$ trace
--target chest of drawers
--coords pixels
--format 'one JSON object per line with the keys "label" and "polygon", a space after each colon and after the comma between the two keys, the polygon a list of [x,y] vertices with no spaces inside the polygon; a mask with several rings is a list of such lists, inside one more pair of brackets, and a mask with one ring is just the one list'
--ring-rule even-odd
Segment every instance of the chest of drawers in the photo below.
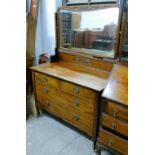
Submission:
{"label": "chest of drawers", "polygon": [[120,153],[121,154],[127,154],[128,146],[128,111],[127,107],[124,107],[120,105],[116,102],[111,101],[104,99],[103,100],[101,104],[102,110],[100,114],[100,122],[99,129],[98,140],[99,144],[103,145],[109,149],[113,150],[111,151],[116,151]]}
{"label": "chest of drawers", "polygon": [[75,65],[62,62],[55,62],[36,66],[31,68],[32,70],[33,83],[35,95],[36,105],[37,109],[45,110],[75,127],[84,132],[93,139],[96,137],[97,120],[99,105],[100,96],[102,91],[106,85],[108,77],[108,72],[101,72],[101,71],[93,73],[93,70],[89,71],[89,69]]}
{"label": "chest of drawers", "polygon": [[98,134],[97,139],[97,143],[96,143],[99,150],[98,150],[97,154],[101,154],[100,149],[101,151],[101,148],[107,149],[115,153],[116,154],[122,154],[127,155],[128,153],[128,94],[128,80],[127,75],[128,77],[127,70],[127,66],[124,64],[120,63],[115,65],[111,75],[108,82],[107,86],[103,92],[102,95],[102,99],[100,108],[99,121]]}
{"label": "chest of drawers", "polygon": [[98,93],[92,90],[82,87],[78,85],[67,82],[53,77],[48,76],[44,74],[36,72],[34,72],[35,86],[35,90],[37,105],[38,108],[43,109],[61,118],[67,122],[87,133],[89,136],[93,137],[94,133],[93,132],[93,127],[95,126],[94,121],[96,116],[96,112],[98,112],[94,110],[97,108],[98,104]]}

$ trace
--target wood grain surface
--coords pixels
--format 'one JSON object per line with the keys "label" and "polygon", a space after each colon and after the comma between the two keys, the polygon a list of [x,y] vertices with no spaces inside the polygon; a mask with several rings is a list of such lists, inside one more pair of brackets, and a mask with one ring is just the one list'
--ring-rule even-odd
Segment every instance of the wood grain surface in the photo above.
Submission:
{"label": "wood grain surface", "polygon": [[107,72],[99,70],[94,70],[90,68],[85,67],[81,67],[77,65],[71,63],[67,63],[59,61],[57,62],[49,63],[36,66],[31,67],[31,69],[47,75],[55,77],[59,79],[74,83],[82,86],[91,89],[98,91],[102,91],[106,86],[109,75],[109,72]]}
{"label": "wood grain surface", "polygon": [[120,62],[116,64],[115,63],[113,70],[112,69],[112,74],[110,76],[110,80],[109,78],[108,83],[105,90],[103,91],[102,96],[103,97],[107,98],[120,103],[123,105],[128,106],[128,66],[127,62]]}

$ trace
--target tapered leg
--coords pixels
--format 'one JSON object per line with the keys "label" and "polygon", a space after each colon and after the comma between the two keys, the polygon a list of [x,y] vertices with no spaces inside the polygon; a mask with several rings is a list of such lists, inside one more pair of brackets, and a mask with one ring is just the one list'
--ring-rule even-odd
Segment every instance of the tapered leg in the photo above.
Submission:
{"label": "tapered leg", "polygon": [[42,109],[38,108],[37,109],[37,117],[41,116],[43,113]]}

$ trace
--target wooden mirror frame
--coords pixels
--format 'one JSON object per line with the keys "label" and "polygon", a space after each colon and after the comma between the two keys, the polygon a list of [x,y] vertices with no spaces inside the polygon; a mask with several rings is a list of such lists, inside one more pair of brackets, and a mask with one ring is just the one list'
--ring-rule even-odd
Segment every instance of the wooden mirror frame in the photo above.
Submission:
{"label": "wooden mirror frame", "polygon": [[[118,4],[104,4],[102,5],[95,4],[91,5],[85,5],[75,6],[77,5],[73,6],[64,6],[58,9],[56,13],[56,42],[57,40],[56,49],[56,54],[58,54],[58,52],[71,53],[69,54],[78,55],[83,55],[87,57],[97,58],[102,59],[107,59],[112,60],[112,61],[117,59],[119,47],[119,42],[121,27],[122,13],[122,9],[120,5]],[[79,52],[72,52],[67,49],[60,47],[60,11],[63,10],[76,11],[74,10],[82,11],[86,11],[84,10],[90,11],[100,9],[108,8],[112,8],[115,7],[119,8],[119,12],[117,28],[116,37],[116,41],[114,51],[115,51],[114,56],[113,58],[107,57],[105,56],[95,55],[92,53],[86,53],[78,51]]]}

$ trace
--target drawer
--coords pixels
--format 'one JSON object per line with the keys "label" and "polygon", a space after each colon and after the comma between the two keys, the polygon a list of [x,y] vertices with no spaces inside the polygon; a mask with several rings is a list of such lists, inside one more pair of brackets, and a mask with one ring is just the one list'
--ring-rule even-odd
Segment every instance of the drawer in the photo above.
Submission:
{"label": "drawer", "polygon": [[83,112],[84,114],[93,115],[95,107],[94,109],[95,105],[96,107],[95,103],[97,104],[95,100],[92,100],[82,99],[78,97],[76,97],[67,93],[63,92],[59,90],[55,90],[51,95],[51,98],[55,98],[56,101],[59,102],[68,107],[69,110],[73,110]]}
{"label": "drawer", "polygon": [[49,76],[48,75],[36,72],[35,73],[35,80],[36,84],[38,84],[43,85],[41,84],[46,85],[50,87],[59,88],[60,88],[60,83],[61,85],[60,80],[57,79],[53,77]]}
{"label": "drawer", "polygon": [[52,101],[56,103],[61,103],[61,107],[62,106],[69,109],[67,110],[71,110],[75,112],[77,111],[78,112],[85,117],[92,119],[93,114],[94,116],[95,110],[95,106],[98,106],[95,104],[97,104],[95,100],[89,100],[81,99],[72,95],[63,92],[57,89],[48,87],[49,86],[37,85],[36,86],[36,95],[38,99],[41,96],[45,96],[43,97],[48,98]]}
{"label": "drawer", "polygon": [[128,153],[128,141],[115,135],[111,133],[106,131],[107,130],[100,129],[99,132],[98,142],[105,146],[115,150],[116,151],[121,152],[119,153],[125,154],[127,155]]}
{"label": "drawer", "polygon": [[61,84],[61,90],[68,93],[78,97],[80,98],[91,99],[97,99],[98,93],[95,91],[91,90],[87,88],[82,87],[78,85],[66,82],[63,81]]}
{"label": "drawer", "polygon": [[85,132],[90,136],[93,137],[93,119],[88,119],[82,115],[78,113],[73,112],[75,111],[70,110],[66,107],[65,106],[65,105],[59,102],[55,103],[55,102],[50,100],[47,98],[42,98],[42,96],[41,95],[38,99],[39,103],[36,105],[41,108],[42,108],[47,111],[62,119],[72,125]]}
{"label": "drawer", "polygon": [[123,120],[127,122],[128,120],[128,109],[124,107],[118,105],[118,104],[111,101],[108,101],[105,105],[105,112],[110,115],[121,120]]}
{"label": "drawer", "polygon": [[106,114],[102,113],[101,125],[110,129],[119,133],[128,137],[128,124],[117,119],[110,116]]}
{"label": "drawer", "polygon": [[[75,106],[74,100],[76,99],[78,99],[73,96],[68,94],[66,94],[63,92],[53,88],[48,88],[48,92],[44,91],[44,86],[42,86],[38,85],[36,88],[36,99],[39,103],[39,106],[47,111],[52,113],[58,117],[62,118],[64,120],[69,123],[85,132],[92,137],[93,135],[93,126],[95,114],[94,113],[94,109],[92,103],[94,104],[91,100],[90,103],[87,101],[79,100],[79,105],[78,105]],[[77,100],[76,103],[77,104]]]}

